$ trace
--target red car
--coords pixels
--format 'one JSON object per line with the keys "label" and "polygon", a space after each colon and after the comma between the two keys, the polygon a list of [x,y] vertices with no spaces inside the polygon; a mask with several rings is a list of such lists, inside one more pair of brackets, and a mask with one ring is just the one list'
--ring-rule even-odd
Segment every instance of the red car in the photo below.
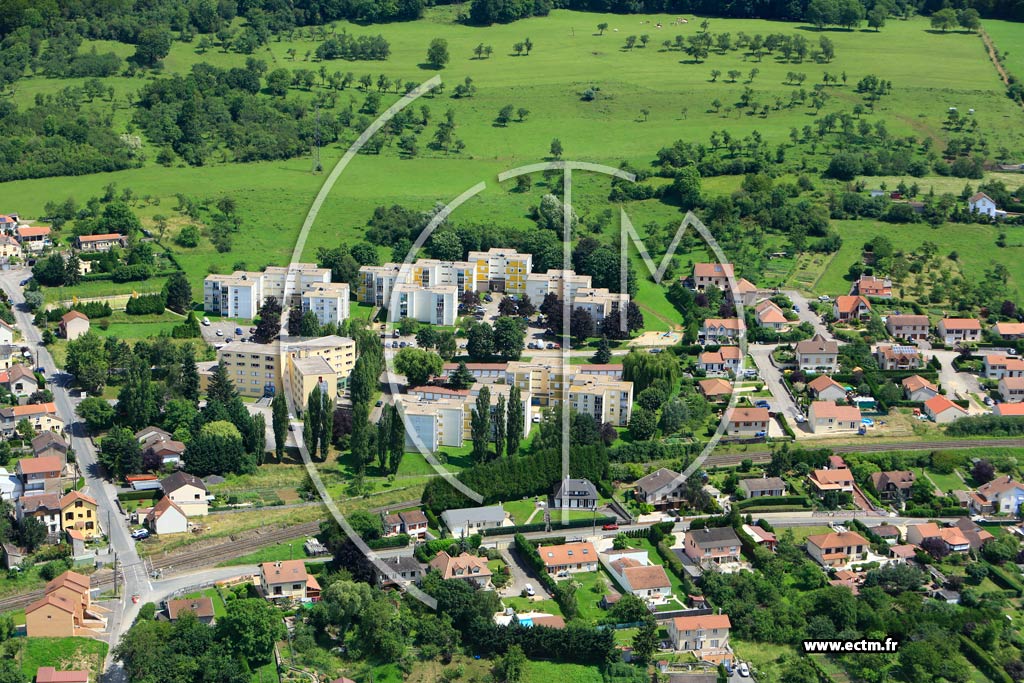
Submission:
{"label": "red car", "polygon": [[614,523],[611,523],[603,525],[602,529],[605,530],[619,530],[619,526]]}

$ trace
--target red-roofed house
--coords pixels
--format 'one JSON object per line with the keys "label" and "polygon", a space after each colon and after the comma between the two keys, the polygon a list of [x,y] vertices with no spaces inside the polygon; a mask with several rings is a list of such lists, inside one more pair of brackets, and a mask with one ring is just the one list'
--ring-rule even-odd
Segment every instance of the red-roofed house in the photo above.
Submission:
{"label": "red-roofed house", "polygon": [[37,669],[36,675],[35,679],[36,683],[89,683],[89,672],[85,670],[57,670],[53,667],[49,666],[44,666]]}
{"label": "red-roofed house", "polygon": [[738,318],[709,318],[704,321],[699,333],[708,343],[712,343],[729,339],[737,339],[746,329],[744,321]]}
{"label": "red-roofed house", "polygon": [[102,252],[110,251],[114,246],[125,247],[125,237],[119,233],[107,233],[105,234],[84,235],[77,237],[77,246],[81,251]]}
{"label": "red-roofed house", "polygon": [[830,469],[826,470],[813,470],[808,476],[809,481],[819,493],[823,493],[831,491],[840,491],[853,493],[854,487],[854,477],[849,469]]}
{"label": "red-roofed house", "polygon": [[23,250],[39,251],[51,244],[51,229],[46,226],[19,226],[15,231],[15,237],[21,245]]}
{"label": "red-roofed house", "polygon": [[781,332],[788,327],[789,323],[782,309],[770,299],[767,299],[756,305],[755,310],[755,316],[759,326],[763,328]]}
{"label": "red-roofed house", "polygon": [[1024,338],[1024,323],[1016,322],[998,322],[992,328],[993,332],[1004,340],[1014,340]]}
{"label": "red-roofed house", "polygon": [[59,327],[61,336],[71,341],[89,332],[90,323],[89,318],[84,314],[76,310],[72,310],[62,316]]}
{"label": "red-roofed house", "polygon": [[7,370],[0,372],[0,385],[2,385],[17,397],[22,398],[30,396],[38,390],[38,382],[34,373],[23,364],[14,364]]}
{"label": "red-roofed house", "polygon": [[724,292],[730,289],[728,281],[729,277],[734,277],[734,270],[732,264],[712,263],[694,263],[693,281],[695,289],[702,292],[708,285],[713,285]]}
{"label": "red-roofed house", "polygon": [[939,394],[938,387],[934,384],[918,375],[913,375],[902,380],[901,384],[908,400],[924,402]]}
{"label": "red-roofed house", "polygon": [[926,540],[930,538],[938,538],[942,540],[949,552],[968,552],[970,548],[970,542],[961,529],[955,526],[949,527],[940,527],[934,523],[930,522],[921,524],[907,526],[907,539],[908,543],[919,546]]}
{"label": "red-roofed house", "polygon": [[667,625],[667,632],[675,650],[680,651],[691,652],[701,660],[719,662],[732,659],[729,644],[729,637],[731,626],[728,614],[711,614],[698,616],[682,616],[673,618]]}
{"label": "red-roofed house", "polygon": [[865,297],[858,295],[846,295],[837,297],[833,305],[833,315],[836,320],[841,321],[861,319],[866,318],[870,315],[871,309],[871,304]]}
{"label": "red-roofed house", "polygon": [[58,491],[62,488],[61,481],[64,465],[64,459],[58,455],[48,455],[36,458],[26,458],[18,461],[16,472],[21,479],[26,493],[48,491]]}
{"label": "red-roofed house", "polygon": [[770,417],[768,409],[762,408],[735,408],[730,412],[727,430],[728,435],[746,437],[766,436]]}
{"label": "red-roofed house", "polygon": [[1004,403],[1019,403],[1024,401],[1024,377],[1004,377],[999,380],[998,389],[1001,397]]}
{"label": "red-roofed house", "polygon": [[812,535],[807,538],[806,548],[811,557],[825,567],[841,567],[856,559],[868,550],[870,543],[857,533],[847,531],[840,533],[833,532],[819,535]]}
{"label": "red-roofed house", "polygon": [[938,323],[937,332],[940,339],[947,345],[953,345],[962,342],[981,342],[981,324],[979,320],[974,318],[944,318]]}
{"label": "red-roofed house", "polygon": [[282,599],[301,599],[306,598],[307,580],[309,576],[302,560],[286,560],[288,561],[267,562],[260,564],[260,583],[266,597],[273,600]]}
{"label": "red-roofed house", "polygon": [[706,398],[713,399],[729,396],[732,392],[732,385],[726,380],[719,378],[711,378],[698,381],[698,385],[702,393]]}
{"label": "red-roofed house", "polygon": [[998,354],[989,354],[984,356],[984,374],[987,379],[999,379],[1005,376],[1014,377],[1024,377],[1024,359]]}
{"label": "red-roofed house", "polygon": [[924,411],[926,415],[938,424],[947,424],[968,415],[967,411],[963,408],[954,403],[944,396],[939,395],[930,399],[924,403]]}
{"label": "red-roofed house", "polygon": [[146,524],[152,531],[158,535],[173,533],[183,533],[188,531],[188,517],[182,508],[171,500],[169,496],[163,496],[152,508],[146,516]]}
{"label": "red-roofed house", "polygon": [[862,275],[855,285],[854,290],[851,294],[858,294],[865,297],[888,298],[892,298],[892,283],[890,279],[886,278],[879,278],[869,275]]}
{"label": "red-roofed house", "polygon": [[1005,403],[997,403],[993,408],[993,414],[1000,416],[1007,416],[1024,417],[1024,403],[1009,404]]}
{"label": "red-roofed house", "polygon": [[810,406],[808,412],[808,423],[813,433],[854,432],[860,429],[861,422],[861,412],[857,406],[840,406],[831,401],[813,401]]}
{"label": "red-roofed house", "polygon": [[820,375],[807,384],[807,388],[813,397],[822,401],[835,401],[847,399],[847,392],[845,387],[826,375]]}
{"label": "red-roofed house", "polygon": [[717,373],[736,372],[742,358],[742,354],[738,346],[723,346],[717,351],[713,351],[703,352],[699,355],[697,367],[707,373]]}
{"label": "red-roofed house", "polygon": [[72,491],[62,497],[60,502],[61,512],[61,527],[65,530],[76,530],[82,533],[87,539],[101,535],[98,523],[97,503],[95,499],[79,491]]}
{"label": "red-roofed house", "polygon": [[13,435],[18,423],[22,420],[28,420],[37,433],[49,430],[60,433],[64,431],[64,422],[58,417],[55,402],[38,404],[31,404],[0,408],[0,430],[4,436],[9,437]]}

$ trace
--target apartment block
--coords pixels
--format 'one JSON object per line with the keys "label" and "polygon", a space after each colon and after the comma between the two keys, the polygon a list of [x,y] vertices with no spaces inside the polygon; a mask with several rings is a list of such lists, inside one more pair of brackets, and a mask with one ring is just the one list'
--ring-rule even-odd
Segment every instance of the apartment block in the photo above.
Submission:
{"label": "apartment block", "polygon": [[[486,386],[478,383],[466,392],[450,391],[435,391],[433,387],[424,387],[400,398],[401,411],[405,418],[406,432],[406,450],[415,451],[422,447],[433,453],[441,447],[460,447],[472,440],[472,417],[481,389]],[[529,433],[533,411],[529,394],[524,392],[520,395],[524,405],[524,420],[519,429],[524,437]],[[490,407],[492,412],[496,409],[499,396],[504,396],[507,404],[510,385],[486,385],[490,393]]]}
{"label": "apartment block", "polygon": [[486,252],[478,251],[469,252],[468,261],[475,265],[475,277],[478,288],[498,292],[505,292],[517,294],[526,293],[526,278],[532,271],[532,254],[518,253],[514,249],[492,248]]}
{"label": "apartment block", "polygon": [[[205,312],[232,318],[253,319],[267,297],[274,296],[284,305],[291,303],[298,303],[303,293],[318,286],[330,284],[330,270],[307,263],[297,263],[287,267],[270,266],[263,271],[236,271],[230,275],[209,275],[204,281],[204,308]],[[292,293],[293,302],[284,302],[284,296],[286,288]]]}
{"label": "apartment block", "polygon": [[301,304],[303,312],[313,311],[321,325],[340,323],[349,317],[350,308],[349,304],[350,296],[350,289],[347,283],[327,283],[313,285],[301,294]]}
{"label": "apartment block", "polygon": [[633,384],[601,374],[590,374],[585,366],[562,366],[517,361],[509,363],[506,373],[506,383],[518,386],[524,395],[532,395],[533,405],[544,406],[562,404],[567,392],[573,409],[590,414],[601,423],[609,422],[616,426],[628,426],[633,400]]}
{"label": "apartment block", "polygon": [[458,312],[458,299],[460,291],[456,285],[436,285],[428,287],[409,283],[394,284],[394,294],[384,305],[388,307],[388,320],[394,323],[404,318],[412,318],[418,321],[435,325],[454,326]]}

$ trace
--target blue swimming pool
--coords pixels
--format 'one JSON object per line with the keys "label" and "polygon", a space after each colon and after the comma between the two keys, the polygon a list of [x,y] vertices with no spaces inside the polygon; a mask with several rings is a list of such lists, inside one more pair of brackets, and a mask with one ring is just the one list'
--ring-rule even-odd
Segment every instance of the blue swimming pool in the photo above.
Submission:
{"label": "blue swimming pool", "polygon": [[519,618],[519,623],[523,626],[528,627],[533,627],[533,622],[532,618],[527,617]]}

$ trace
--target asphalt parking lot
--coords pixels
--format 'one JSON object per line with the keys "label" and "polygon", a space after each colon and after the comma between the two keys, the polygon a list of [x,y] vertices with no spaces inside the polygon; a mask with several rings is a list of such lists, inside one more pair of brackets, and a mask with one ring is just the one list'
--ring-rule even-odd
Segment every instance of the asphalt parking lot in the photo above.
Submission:
{"label": "asphalt parking lot", "polygon": [[[202,338],[207,342],[213,345],[228,343],[231,341],[241,341],[248,340],[256,329],[252,324],[245,325],[245,324],[228,321],[221,321],[211,320],[211,325],[201,325]],[[236,331],[240,329],[241,335]]]}

